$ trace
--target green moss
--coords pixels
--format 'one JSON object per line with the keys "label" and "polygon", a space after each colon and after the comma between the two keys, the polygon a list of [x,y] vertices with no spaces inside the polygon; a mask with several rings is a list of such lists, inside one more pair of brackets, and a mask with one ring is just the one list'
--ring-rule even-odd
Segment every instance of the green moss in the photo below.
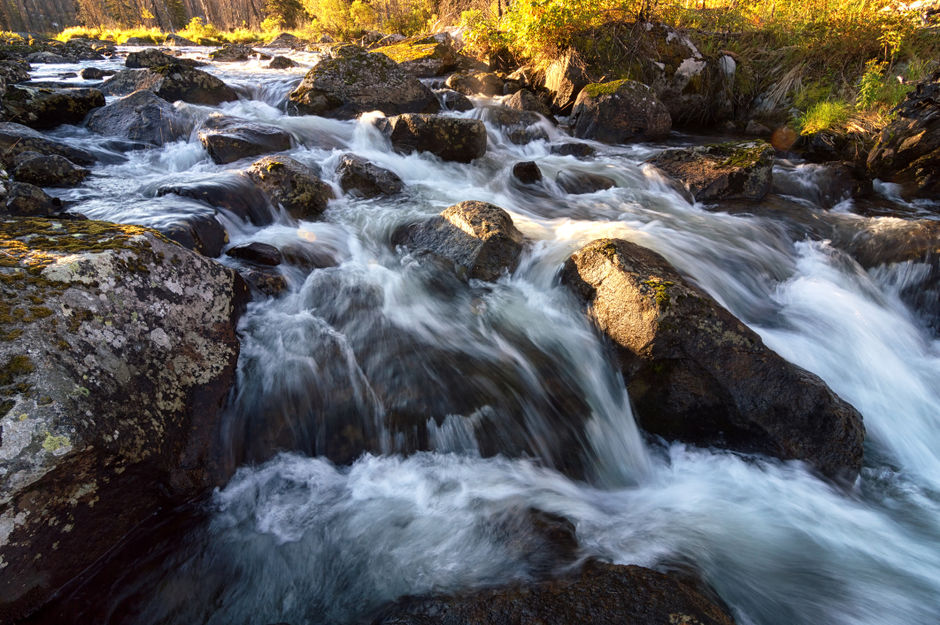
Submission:
{"label": "green moss", "polygon": [[380,53],[387,56],[397,63],[401,63],[418,60],[434,58],[438,47],[437,43],[400,43],[378,48],[371,51],[373,53]]}
{"label": "green moss", "polygon": [[664,281],[659,278],[651,278],[642,283],[651,289],[652,289],[657,305],[664,311],[669,308],[670,296],[667,289],[675,284],[670,281]]}
{"label": "green moss", "polygon": [[47,432],[44,440],[42,444],[43,449],[51,453],[70,445],[70,440],[64,435],[54,436]]}
{"label": "green moss", "polygon": [[769,145],[763,142],[746,142],[742,143],[730,143],[714,144],[707,146],[707,152],[713,156],[723,160],[717,165],[723,168],[732,167],[736,168],[741,167],[745,168],[752,167],[758,164],[767,152]]}
{"label": "green moss", "polygon": [[612,95],[618,91],[622,86],[630,81],[627,79],[621,79],[619,80],[601,83],[592,83],[583,88],[584,93],[593,98],[599,97],[605,95]]}
{"label": "green moss", "polygon": [[33,372],[35,368],[29,357],[25,355],[13,355],[10,359],[0,370],[0,386],[6,386],[11,384],[18,378]]}

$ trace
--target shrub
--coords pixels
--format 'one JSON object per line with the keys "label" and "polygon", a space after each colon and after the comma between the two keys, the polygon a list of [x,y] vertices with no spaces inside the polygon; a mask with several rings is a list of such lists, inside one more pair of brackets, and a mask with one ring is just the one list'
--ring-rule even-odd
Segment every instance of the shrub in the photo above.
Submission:
{"label": "shrub", "polygon": [[836,129],[844,125],[851,113],[851,107],[846,102],[839,100],[827,100],[816,103],[800,116],[798,123],[801,129],[801,134],[810,134],[831,129]]}

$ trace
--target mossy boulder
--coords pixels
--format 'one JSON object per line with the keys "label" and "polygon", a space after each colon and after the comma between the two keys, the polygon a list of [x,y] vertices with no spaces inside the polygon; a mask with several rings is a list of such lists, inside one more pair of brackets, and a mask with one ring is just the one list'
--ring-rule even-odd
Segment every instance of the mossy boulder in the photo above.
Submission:
{"label": "mossy boulder", "polygon": [[467,163],[486,154],[487,134],[483,121],[434,115],[406,114],[395,117],[390,120],[391,133],[390,138],[394,149],[400,153],[429,152],[446,161]]}
{"label": "mossy boulder", "polygon": [[0,220],[0,288],[4,292],[0,309],[0,429],[0,615],[15,622],[118,543],[127,532],[162,508],[182,503],[224,481],[228,474],[216,441],[220,413],[233,381],[239,348],[234,326],[245,299],[245,287],[233,271],[184,249],[148,229],[94,221],[62,221],[38,219]]}
{"label": "mossy boulder", "polygon": [[101,84],[101,90],[107,95],[124,95],[142,89],[150,90],[160,97],[170,102],[181,101],[195,104],[215,106],[225,102],[237,100],[238,96],[235,90],[221,80],[201,70],[174,62],[169,64],[140,70],[122,70]]}
{"label": "mossy boulder", "polygon": [[81,184],[88,175],[91,170],[76,165],[63,156],[55,155],[44,156],[37,153],[26,153],[16,160],[16,166],[11,174],[18,181],[44,187],[67,187]]}
{"label": "mossy boulder", "polygon": [[588,308],[590,317],[613,344],[634,405],[638,422],[645,430],[672,440],[804,461],[828,477],[853,480],[861,468],[864,431],[861,414],[834,394],[820,378],[790,363],[765,346],[760,338],[707,294],[680,275],[661,255],[627,241],[601,238],[580,249],[566,261],[560,278]]}
{"label": "mossy boulder", "polygon": [[335,198],[332,188],[320,178],[319,168],[308,166],[294,159],[283,156],[269,156],[256,161],[245,173],[252,183],[269,197],[274,203],[279,204],[295,219],[313,220],[318,218],[326,208],[328,201]]}
{"label": "mossy boulder", "polygon": [[198,67],[206,64],[192,59],[181,58],[169,55],[155,48],[148,48],[141,51],[128,53],[125,62],[125,66],[129,68],[144,68],[157,67],[175,64],[190,67]]}
{"label": "mossy boulder", "polygon": [[37,129],[49,129],[64,124],[80,124],[91,110],[105,105],[104,95],[97,89],[86,88],[74,89],[51,89],[20,86],[10,86],[2,96],[2,116],[5,121],[15,122]]}
{"label": "mossy boulder", "polygon": [[378,110],[388,115],[408,113],[436,113],[440,107],[437,99],[432,91],[394,61],[383,54],[373,54],[360,47],[348,45],[333,51],[335,57],[323,60],[308,72],[301,83],[289,96],[288,109],[290,113],[302,115],[308,114],[343,119],[355,118],[361,113]]}
{"label": "mossy boulder", "polygon": [[749,142],[735,142],[692,147],[685,149],[668,150],[647,161],[669,176],[679,181],[692,195],[696,201],[706,201],[736,199],[759,200],[769,192],[773,183],[772,171],[774,160],[774,148],[765,142],[753,141]]}
{"label": "mossy boulder", "polygon": [[169,102],[149,90],[141,90],[133,93],[93,112],[87,120],[87,127],[94,132],[157,145],[162,145],[189,136],[194,126],[194,121]]}
{"label": "mossy boulder", "polygon": [[236,44],[228,44],[210,53],[209,56],[214,62],[245,62],[256,56],[261,56],[261,54],[246,44]]}
{"label": "mossy boulder", "polygon": [[398,63],[400,67],[415,76],[421,78],[441,76],[457,68],[458,64],[458,53],[447,43],[439,42],[431,38],[425,38],[417,40],[405,41],[394,44],[372,49],[371,53],[383,54]]}
{"label": "mossy boulder", "polygon": [[671,128],[671,117],[667,108],[646,85],[635,81],[624,79],[603,83],[593,83],[585,86],[578,96],[572,111],[572,133],[577,137],[597,140],[607,143],[620,143],[658,138],[668,135]]}
{"label": "mossy boulder", "polygon": [[207,120],[198,134],[200,141],[216,164],[227,164],[241,159],[290,149],[292,140],[289,133],[276,126],[216,115],[212,115]]}

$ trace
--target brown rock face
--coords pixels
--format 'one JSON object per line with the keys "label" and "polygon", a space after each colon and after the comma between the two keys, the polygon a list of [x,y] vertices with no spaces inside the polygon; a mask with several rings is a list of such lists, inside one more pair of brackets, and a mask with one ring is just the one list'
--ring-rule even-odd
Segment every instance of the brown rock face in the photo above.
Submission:
{"label": "brown rock face", "polygon": [[152,67],[144,70],[121,70],[102,84],[101,89],[106,95],[122,95],[146,88],[169,102],[180,100],[190,103],[213,106],[238,99],[237,93],[229,86],[219,79],[199,69],[175,63],[175,64]]}
{"label": "brown rock face", "polygon": [[734,620],[725,610],[706,597],[698,588],[673,576],[636,566],[622,566],[592,561],[586,564],[578,574],[565,578],[537,583],[517,584],[451,596],[411,597],[401,600],[373,621],[373,625],[465,625],[471,623],[494,625],[516,625],[522,623],[552,623],[606,625],[733,625]]}
{"label": "brown rock face", "polygon": [[759,337],[704,292],[686,281],[663,257],[649,250],[623,240],[603,239],[587,244],[565,263],[561,280],[589,306],[591,317],[615,345],[640,424],[646,430],[670,439],[806,461],[827,476],[853,478],[861,467],[864,432],[861,415],[851,406],[839,398],[816,376],[784,360],[764,345]]}
{"label": "brown rock face", "polygon": [[698,146],[686,149],[668,150],[648,161],[668,175],[682,183],[697,201],[708,201],[724,199],[739,199],[760,200],[771,190],[774,149],[766,142],[745,142]]}
{"label": "brown rock face", "polygon": [[391,141],[395,150],[403,153],[420,152],[430,152],[446,161],[467,163],[486,154],[487,140],[486,128],[482,121],[429,115],[406,114],[391,119]]}
{"label": "brown rock face", "polygon": [[630,80],[620,80],[615,82],[590,84],[583,89],[578,96],[572,111],[573,134],[577,137],[599,140],[608,143],[618,143],[662,137],[669,133],[672,123],[668,109],[646,85]]}

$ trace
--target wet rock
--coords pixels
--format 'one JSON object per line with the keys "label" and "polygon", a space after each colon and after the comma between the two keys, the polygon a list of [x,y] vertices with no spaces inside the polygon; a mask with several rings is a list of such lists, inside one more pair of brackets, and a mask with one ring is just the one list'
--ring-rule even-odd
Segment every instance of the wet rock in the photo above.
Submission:
{"label": "wet rock", "polygon": [[281,205],[294,219],[312,220],[318,218],[326,208],[328,201],[335,198],[332,188],[320,179],[319,170],[303,164],[289,157],[266,157],[253,163],[246,173],[249,179],[275,202]]}
{"label": "wet rock", "polygon": [[596,153],[595,149],[586,143],[574,142],[568,142],[558,145],[552,145],[550,150],[552,154],[556,154],[564,156],[574,156],[578,158],[587,158],[592,156]]}
{"label": "wet rock", "polygon": [[79,185],[88,175],[90,170],[76,165],[63,156],[55,155],[44,156],[36,153],[28,158],[17,159],[17,164],[13,172],[14,178],[18,181],[42,187],[65,187]]}
{"label": "wet rock", "polygon": [[556,110],[567,115],[572,109],[579,94],[590,82],[581,64],[577,62],[575,53],[569,50],[562,56],[551,63],[545,71],[544,88],[553,95],[553,104]]}
{"label": "wet rock", "polygon": [[199,133],[199,139],[208,152],[213,161],[218,164],[226,164],[245,158],[291,149],[291,134],[275,126],[220,116],[210,116]]}
{"label": "wet rock", "polygon": [[171,104],[150,91],[142,90],[133,93],[93,112],[88,118],[87,127],[94,132],[157,145],[161,145],[189,136],[195,123]]}
{"label": "wet rock", "polygon": [[901,184],[906,195],[937,198],[940,193],[940,70],[936,70],[933,75],[919,84],[896,109],[896,117],[882,132],[868,156],[867,164],[872,176],[887,181]]}
{"label": "wet rock", "polygon": [[589,560],[579,571],[558,579],[539,582],[518,582],[505,586],[450,595],[423,597],[406,597],[388,608],[373,621],[373,625],[461,625],[469,623],[485,623],[489,625],[513,625],[521,623],[588,623],[595,625],[734,625],[734,620],[727,610],[710,599],[695,585],[675,576],[636,566],[621,566]]}
{"label": "wet rock", "polygon": [[372,53],[383,54],[399,64],[400,68],[417,77],[424,78],[442,76],[457,68],[458,54],[449,43],[438,42],[431,37],[401,42],[373,49]]}
{"label": "wet rock", "polygon": [[368,198],[384,195],[393,195],[401,192],[404,186],[402,181],[394,172],[377,166],[363,158],[352,154],[347,154],[343,156],[337,171],[340,185],[344,192],[356,194]]}
{"label": "wet rock", "polygon": [[390,139],[395,150],[401,153],[422,152],[430,152],[443,160],[468,163],[486,153],[487,139],[486,129],[483,121],[431,115],[407,114],[390,119],[391,131]]}
{"label": "wet rock", "polygon": [[0,158],[9,169],[18,155],[27,152],[34,152],[44,155],[57,155],[62,156],[79,165],[88,166],[93,164],[96,159],[91,153],[47,138],[38,132],[20,124],[5,122],[0,122]]}
{"label": "wet rock", "polygon": [[466,96],[451,89],[441,89],[435,91],[441,105],[442,110],[462,112],[471,110],[475,107],[472,102]]}
{"label": "wet rock", "polygon": [[168,33],[164,41],[163,45],[167,46],[182,47],[197,46],[197,43],[174,33]]}
{"label": "wet rock", "polygon": [[518,162],[513,167],[512,172],[512,176],[517,180],[523,184],[531,185],[540,182],[543,178],[541,171],[536,163],[532,161]]}
{"label": "wet rock", "polygon": [[642,428],[668,439],[805,461],[828,477],[853,479],[861,467],[864,432],[861,415],[832,392],[818,377],[788,362],[765,346],[759,337],[704,292],[687,281],[660,255],[625,240],[603,239],[587,244],[565,263],[561,279],[589,308],[592,319],[614,344]]}
{"label": "wet rock", "polygon": [[178,64],[187,67],[197,67],[206,65],[193,59],[180,58],[166,54],[155,48],[150,48],[137,52],[129,52],[125,61],[125,66],[129,68],[147,68]]}
{"label": "wet rock", "polygon": [[30,64],[23,59],[13,58],[8,59],[0,60],[0,92],[5,91],[6,86],[30,80]]}
{"label": "wet rock", "polygon": [[100,90],[87,88],[54,90],[20,86],[10,86],[2,96],[2,113],[4,120],[21,124],[38,129],[48,129],[63,124],[80,124],[91,110],[105,105],[104,96]]}
{"label": "wet rock", "polygon": [[663,137],[669,134],[672,123],[668,109],[655,95],[649,87],[638,82],[625,79],[606,83],[594,83],[585,87],[578,96],[572,111],[572,125],[574,137],[593,139],[607,143],[619,143]]}
{"label": "wet rock", "polygon": [[268,244],[257,242],[252,242],[248,244],[236,246],[226,251],[228,256],[253,263],[268,266],[276,266],[281,264],[283,260],[281,252],[275,247]]}
{"label": "wet rock", "polygon": [[221,255],[223,248],[229,243],[229,237],[227,231],[213,213],[197,213],[158,228],[161,234],[178,243],[185,248],[210,258],[215,258]]}
{"label": "wet rock", "polygon": [[501,129],[513,144],[522,145],[535,140],[548,140],[548,136],[544,129],[537,125],[543,121],[537,113],[509,108],[502,106],[488,106],[483,109],[483,119]]}
{"label": "wet rock", "polygon": [[271,61],[268,66],[268,68],[273,69],[286,69],[296,67],[297,65],[294,61],[287,57],[283,56],[275,56]]}
{"label": "wet rock", "polygon": [[149,37],[129,37],[124,43],[124,45],[129,46],[155,46],[156,44],[154,40]]}
{"label": "wet rock", "polygon": [[501,208],[484,202],[468,201],[451,206],[436,217],[423,223],[407,225],[399,228],[393,235],[393,243],[417,250],[425,250],[452,261],[460,278],[494,281],[505,271],[511,273],[517,268],[524,241],[523,236],[515,227],[510,216]]}
{"label": "wet rock", "polygon": [[342,56],[323,60],[308,72],[301,83],[289,96],[288,110],[293,114],[309,114],[344,119],[354,118],[364,112],[379,110],[388,115],[407,113],[433,113],[440,109],[439,103],[432,91],[386,56],[371,53],[357,46],[343,46],[344,50],[338,51]]}
{"label": "wet rock", "polygon": [[159,86],[162,76],[156,73],[145,70],[130,69],[117,71],[100,86],[100,90],[106,95],[111,96],[120,96],[127,95],[139,90],[149,90],[153,91]]}
{"label": "wet rock", "polygon": [[723,199],[744,199],[757,200],[762,198],[771,190],[774,150],[769,144],[762,142],[744,142],[740,143],[726,143],[692,147],[687,149],[668,150],[648,161],[666,174],[680,181],[692,194],[696,201],[704,202]]}
{"label": "wet rock", "polygon": [[95,67],[86,67],[81,70],[80,75],[81,78],[87,80],[97,80],[102,79],[115,73],[113,70],[105,70]]}
{"label": "wet rock", "polygon": [[585,194],[592,193],[614,187],[616,184],[614,180],[608,177],[602,175],[586,172],[563,170],[557,174],[555,181],[562,190],[570,194]]}
{"label": "wet rock", "polygon": [[276,268],[267,266],[245,266],[238,267],[238,271],[251,289],[265,296],[272,297],[278,297],[288,291],[289,286],[287,280]]}
{"label": "wet rock", "polygon": [[200,496],[229,478],[217,442],[220,412],[234,380],[239,348],[234,326],[245,301],[244,285],[233,271],[186,250],[145,228],[100,222],[20,219],[0,221],[0,242],[5,262],[0,333],[9,340],[0,342],[2,412],[0,452],[0,519],[5,532],[0,551],[5,570],[0,579],[0,612],[13,621],[23,617],[120,542],[127,533],[157,512]]}
{"label": "wet rock", "polygon": [[823,208],[831,208],[843,200],[872,194],[872,184],[852,163],[842,162],[833,162],[819,165],[804,165],[802,174],[796,174],[777,176],[773,178],[772,191],[775,193],[804,198]]}
{"label": "wet rock", "polygon": [[56,215],[62,212],[62,206],[59,199],[50,197],[42,189],[37,186],[23,182],[13,182],[7,184],[2,212],[2,216],[33,217],[47,217]]}
{"label": "wet rock", "polygon": [[536,113],[550,119],[553,117],[549,106],[533,93],[527,89],[521,89],[503,101],[505,107],[522,111],[528,111]]}
{"label": "wet rock", "polygon": [[27,55],[26,60],[32,64],[67,64],[75,61],[75,59],[50,51],[41,51]]}
{"label": "wet rock", "polygon": [[228,44],[208,54],[212,60],[218,62],[243,62],[247,61],[260,53],[249,46],[245,44]]}
{"label": "wet rock", "polygon": [[295,50],[303,50],[307,44],[304,41],[296,36],[289,33],[281,33],[266,43],[264,47],[271,48],[287,48]]}
{"label": "wet rock", "polygon": [[470,71],[465,71],[452,74],[447,80],[445,84],[449,88],[465,95],[475,95],[490,96],[503,95],[505,85],[505,81],[496,74],[492,72]]}
{"label": "wet rock", "polygon": [[226,210],[240,219],[248,221],[257,226],[263,226],[272,223],[274,219],[271,205],[267,197],[247,176],[239,174],[213,174],[211,179],[164,185],[157,188],[155,194],[159,196],[174,194],[196,200],[212,207]]}
{"label": "wet rock", "polygon": [[144,70],[121,70],[102,84],[100,89],[107,95],[122,95],[142,89],[150,90],[162,98],[170,102],[181,100],[188,103],[215,106],[225,102],[238,100],[237,92],[219,79],[201,70],[177,64],[150,67]]}

